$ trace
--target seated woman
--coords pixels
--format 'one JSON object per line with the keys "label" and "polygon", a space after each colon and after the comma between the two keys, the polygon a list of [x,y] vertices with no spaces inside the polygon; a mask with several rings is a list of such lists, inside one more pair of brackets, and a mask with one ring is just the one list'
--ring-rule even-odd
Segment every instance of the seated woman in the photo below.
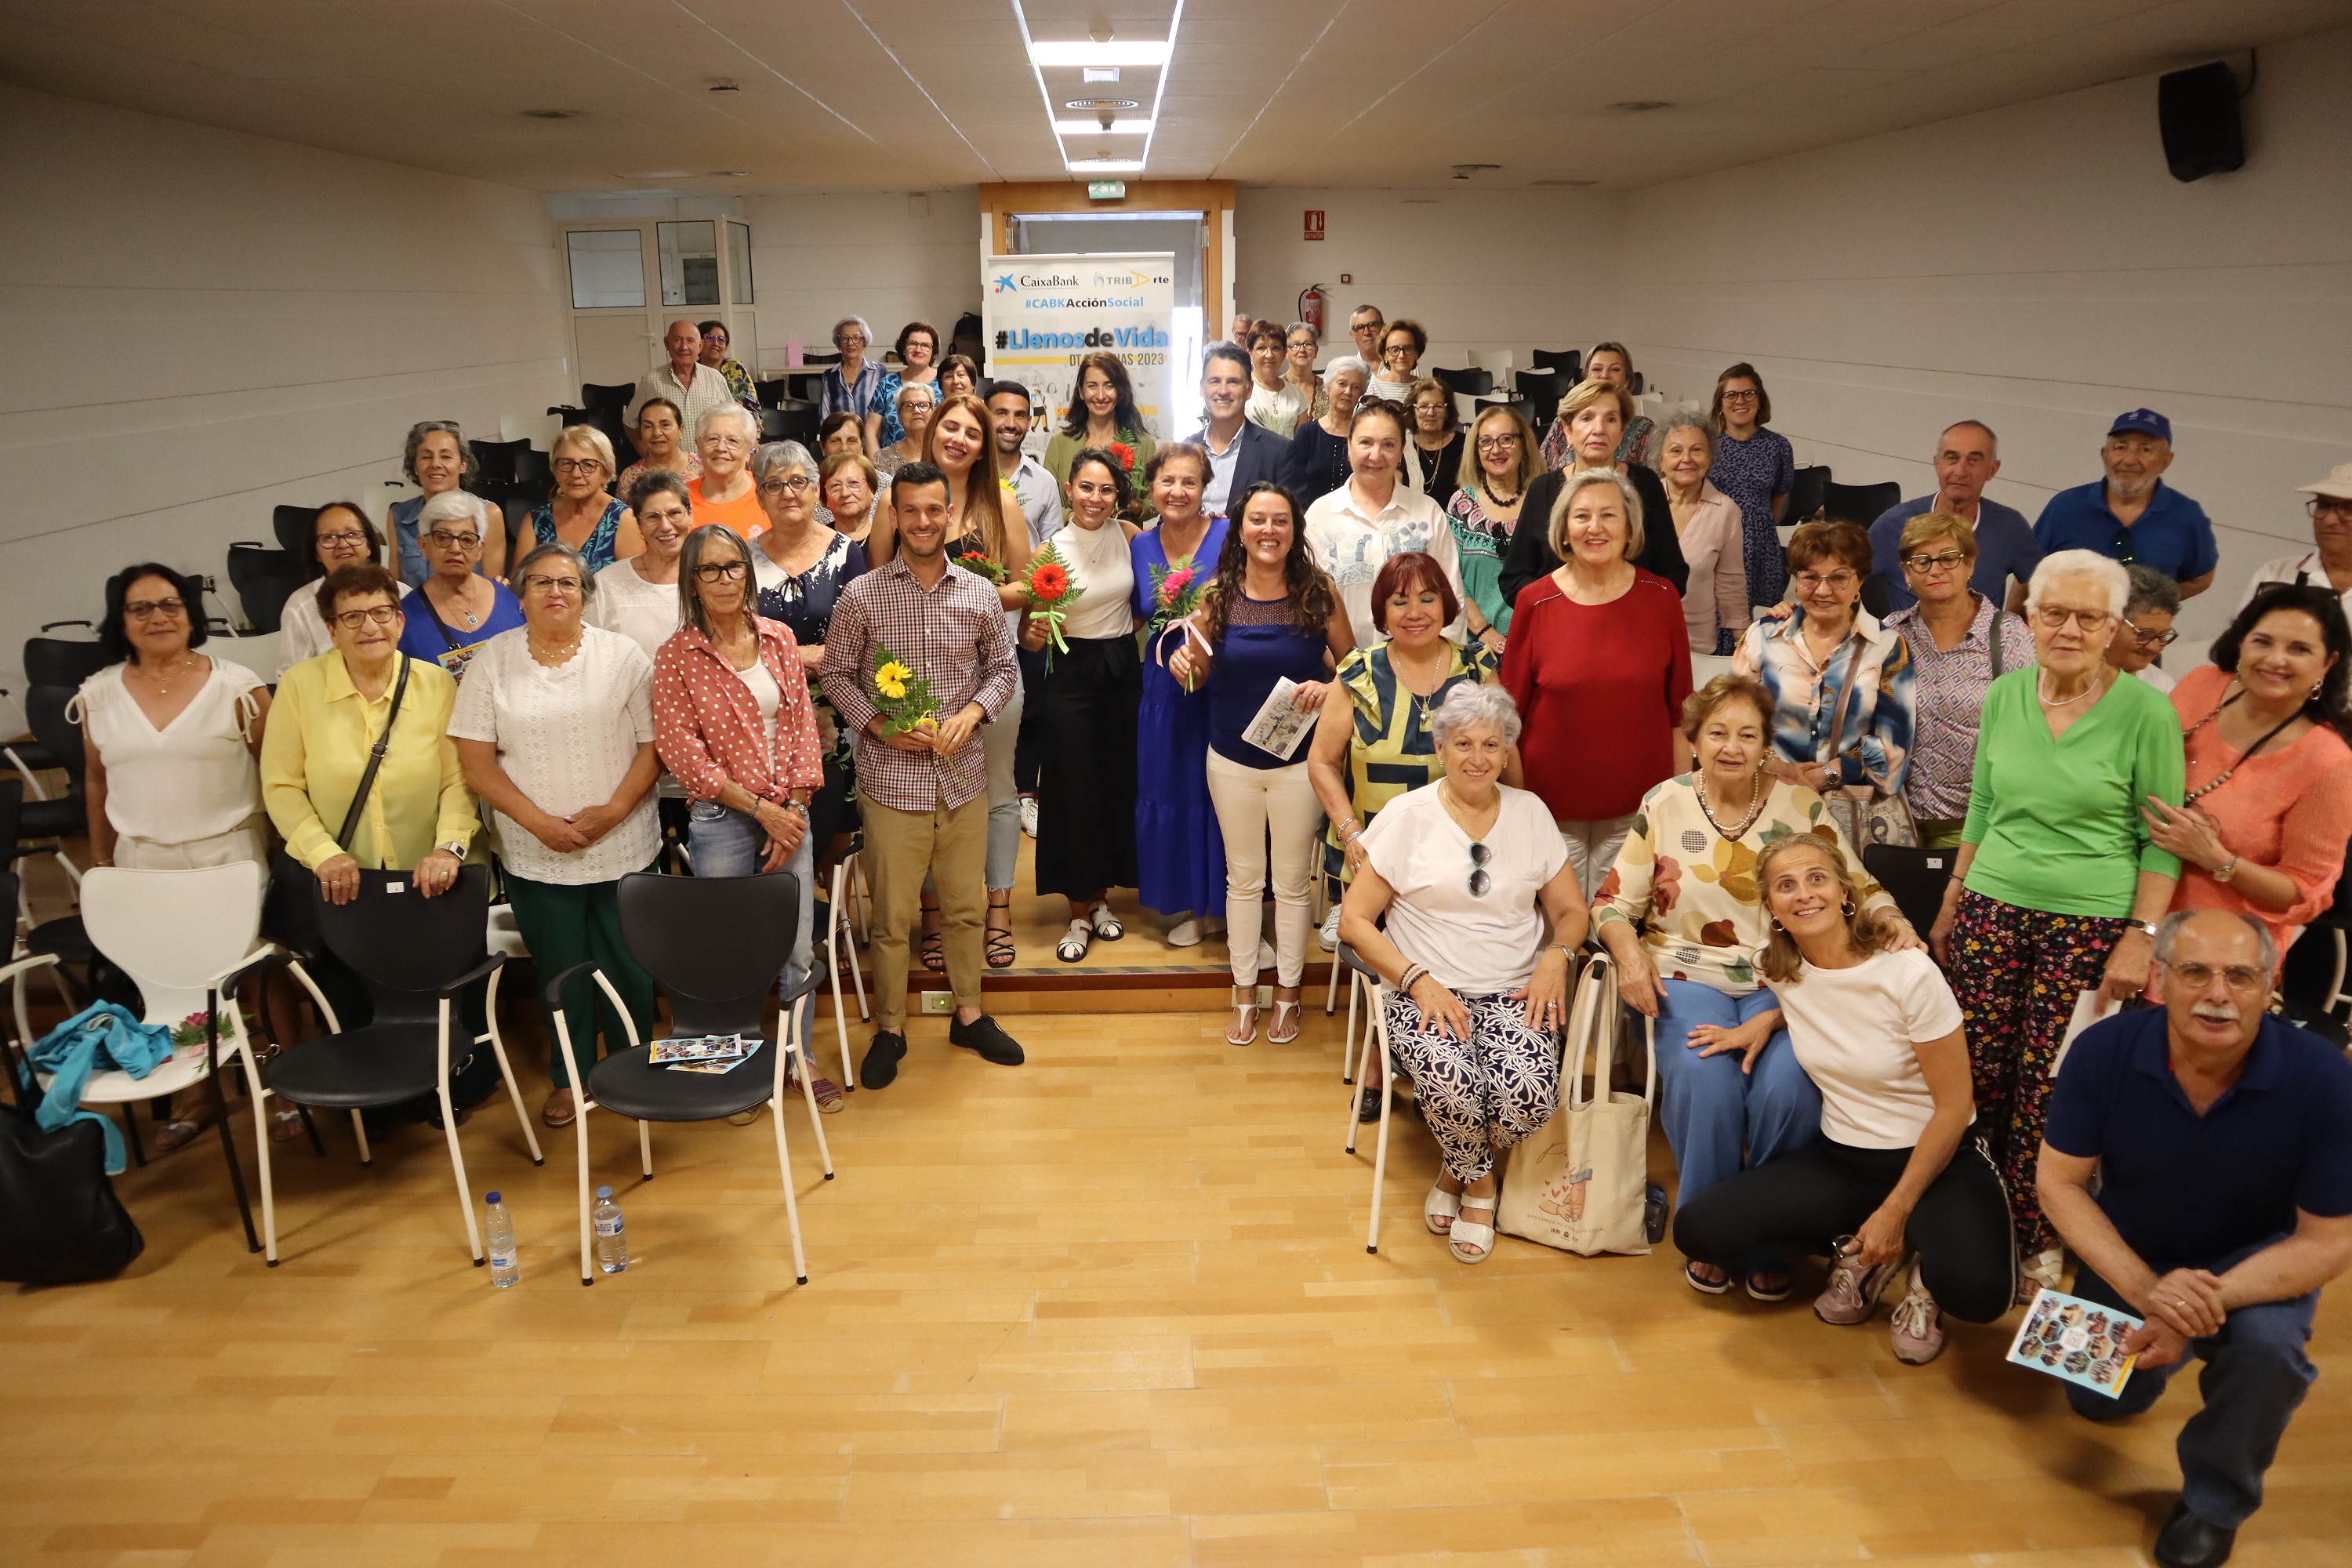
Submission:
{"label": "seated woman", "polygon": [[469,498],[446,493],[428,499],[419,516],[421,540],[431,572],[412,601],[402,607],[404,619],[394,630],[404,656],[435,662],[454,679],[461,679],[469,660],[488,638],[524,624],[520,604],[506,585],[476,571],[485,545]]}
{"label": "seated woman", "polygon": [[870,534],[877,518],[882,485],[875,465],[860,451],[836,452],[821,459],[820,486],[824,504],[817,509],[816,521],[862,545]]}
{"label": "seated woman", "polygon": [[1586,903],[1543,801],[1500,782],[1520,725],[1515,706],[1500,687],[1468,683],[1455,686],[1432,717],[1444,777],[1392,801],[1362,837],[1367,858],[1346,895],[1341,939],[1378,972],[1388,988],[1385,1014],[1391,1048],[1442,1149],[1444,1170],[1425,1202],[1425,1222],[1464,1264],[1482,1261],[1492,1252],[1496,1187],[1493,1156],[1545,1126],[1558,1107],[1559,1056],[1555,1032],[1564,1026],[1571,957],[1589,930]]}
{"label": "seated woman", "polygon": [[562,429],[553,444],[550,457],[555,478],[555,494],[529,515],[537,544],[562,544],[578,552],[590,574],[642,552],[644,547],[636,520],[628,506],[607,489],[614,480],[614,456],[609,439],[594,426],[576,426]]}
{"label": "seated woman", "polygon": [[[1769,933],[1753,868],[1766,846],[1794,834],[1819,838],[1851,853],[1813,790],[1767,776],[1770,698],[1751,678],[1725,674],[1691,695],[1683,707],[1683,733],[1696,750],[1694,771],[1662,782],[1647,793],[1615,861],[1595,893],[1595,930],[1616,963],[1621,996],[1636,1011],[1655,1019],[1662,1124],[1675,1156],[1682,1205],[1749,1166],[1787,1154],[1812,1139],[1819,1119],[1819,1095],[1794,1058],[1775,999],[1759,987],[1751,956]],[[1751,1261],[1745,1287],[1759,1300],[1784,1300],[1790,1288],[1785,1260]],[[1885,913],[1897,945],[1917,945],[1885,890],[1864,880],[1860,902],[1874,914]],[[1720,1295],[1730,1279],[1710,1260],[1693,1260],[1685,1272],[1695,1289]]]}
{"label": "seated woman", "polygon": [[1969,1135],[1975,1110],[1960,1008],[1936,963],[1915,946],[1895,949],[1889,924],[1868,908],[1842,849],[1809,834],[1790,834],[1766,847],[1756,870],[1774,927],[1759,963],[1780,1002],[1797,1058],[1821,1090],[1820,1136],[1787,1157],[1759,1163],[1684,1203],[1673,1229],[1684,1253],[1728,1269],[1800,1251],[1829,1254],[1833,1267],[1813,1310],[1826,1322],[1844,1326],[1866,1321],[1881,1295],[1916,1258],[1908,1290],[1893,1313],[1892,1349],[1907,1364],[1929,1363],[1943,1348],[1942,1312],[1976,1323],[1995,1321],[2011,1308],[2015,1270],[2005,1189],[1979,1141]]}
{"label": "seated woman", "polygon": [[648,398],[640,407],[637,428],[633,438],[642,457],[621,473],[615,488],[625,498],[643,476],[656,470],[667,470],[683,481],[690,481],[700,477],[700,458],[686,443],[683,416],[677,405],[666,397]]}
{"label": "seated woman", "polygon": [[826,416],[818,427],[816,438],[816,453],[821,461],[841,452],[866,453],[864,422],[860,416],[844,410]]}
{"label": "seated woman", "polygon": [[936,386],[922,383],[908,383],[900,387],[895,400],[895,412],[901,435],[898,439],[878,449],[873,459],[877,472],[886,479],[906,464],[921,458],[929,420],[938,400]]}
{"label": "seated woman", "polygon": [[[343,564],[383,561],[383,538],[357,503],[339,500],[321,507],[312,522],[310,555],[304,583],[289,595],[281,610],[278,663],[271,679],[279,680],[293,664],[327,651],[333,644],[318,605],[317,584],[326,574]],[[412,591],[404,581],[400,586],[404,598]]]}

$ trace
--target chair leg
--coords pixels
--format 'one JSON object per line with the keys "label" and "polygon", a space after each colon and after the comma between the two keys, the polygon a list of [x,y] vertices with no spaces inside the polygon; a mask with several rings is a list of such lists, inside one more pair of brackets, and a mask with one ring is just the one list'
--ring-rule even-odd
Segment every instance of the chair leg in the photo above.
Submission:
{"label": "chair leg", "polygon": [[807,1284],[807,1274],[781,1097],[769,1101],[776,1139],[797,1283]]}
{"label": "chair leg", "polygon": [[240,1163],[233,1140],[226,1101],[219,1086],[219,1072],[214,1071],[205,1076],[215,1113],[215,1123],[228,1168],[229,1176],[250,1253],[261,1251],[261,1243],[256,1232],[250,1207],[243,1181]]}
{"label": "chair leg", "polygon": [[1379,1008],[1377,995],[1371,1000],[1370,1031],[1377,1038],[1383,1075],[1383,1089],[1373,1170],[1373,1185],[1366,1249],[1368,1253],[1377,1255],[1381,1204],[1393,1096],[1385,1091],[1392,1074],[1384,1012]]}
{"label": "chair leg", "polygon": [[240,1054],[256,1126],[257,1163],[262,1205],[264,1249],[267,1266],[276,1268],[279,1261],[275,1227],[274,1199],[274,1176],[268,1133],[268,1093],[261,1082],[247,1041]]}
{"label": "chair leg", "polygon": [[1346,966],[1340,963],[1335,953],[1331,964],[1325,1009],[1326,1016],[1333,1016],[1336,1010],[1338,991],[1340,973]]}
{"label": "chair leg", "polygon": [[591,1106],[583,1089],[575,1089],[576,1104],[574,1124],[576,1129],[580,1262],[583,1287],[592,1286],[594,1281],[591,1260],[592,1211],[590,1191],[591,1155],[587,1126]]}
{"label": "chair leg", "polygon": [[[489,1018],[487,1037],[498,1062],[503,1081],[535,1166],[543,1166],[544,1160],[536,1138],[530,1117],[525,1108],[493,1015]],[[497,977],[495,973],[491,978],[494,984]]]}
{"label": "chair leg", "polygon": [[[465,1221],[474,1266],[484,1267],[487,1261],[482,1245],[478,1225],[471,1206],[470,1192],[458,1137],[457,1114],[448,1091],[447,1079],[445,1076],[436,1088],[457,1194]],[[444,1002],[445,1017],[447,1005]]]}
{"label": "chair leg", "polygon": [[854,1092],[856,1087],[845,1023],[845,1013],[839,976],[841,949],[840,939],[845,924],[841,910],[844,881],[842,867],[836,864],[832,879],[832,894],[827,906],[828,931],[825,944],[825,959],[828,967],[833,1003],[844,1070],[842,1088],[845,1093]]}
{"label": "chair leg", "polygon": [[639,1121],[638,1125],[643,1180],[649,1181],[654,1178],[653,1158],[650,1142],[650,1122]]}
{"label": "chair leg", "polygon": [[1355,1036],[1360,986],[1360,976],[1350,969],[1349,978],[1349,1004],[1347,1018],[1342,1038],[1342,1055],[1343,1082],[1352,1084],[1361,1063],[1351,1068],[1349,1059],[1349,1049]]}
{"label": "chair leg", "polygon": [[132,1162],[137,1167],[143,1168],[148,1163],[137,1129],[136,1102],[125,1102],[121,1108],[121,1121],[125,1130]]}
{"label": "chair leg", "polygon": [[323,1158],[325,1154],[322,1139],[308,1106],[296,1107],[316,1157]]}
{"label": "chair leg", "polygon": [[830,1181],[835,1178],[828,1145],[814,1089],[814,1068],[795,1040],[792,1051],[792,1060],[802,1085],[815,1139],[819,1149],[824,1179]]}
{"label": "chair leg", "polygon": [[1353,1086],[1364,1077],[1372,1047],[1373,1020],[1367,1016],[1360,1036],[1355,1033],[1354,986],[1351,983],[1349,1018],[1349,1034],[1352,1037],[1351,1044],[1343,1044],[1343,1069],[1346,1066],[1349,1050],[1353,1052],[1353,1070],[1344,1074],[1344,1080],[1349,1086],[1346,1152],[1355,1154],[1360,1124],[1358,1118],[1359,1095]]}
{"label": "chair leg", "polygon": [[360,1162],[364,1165],[372,1164],[372,1153],[366,1131],[362,1111],[354,1109],[350,1113],[356,1140]]}

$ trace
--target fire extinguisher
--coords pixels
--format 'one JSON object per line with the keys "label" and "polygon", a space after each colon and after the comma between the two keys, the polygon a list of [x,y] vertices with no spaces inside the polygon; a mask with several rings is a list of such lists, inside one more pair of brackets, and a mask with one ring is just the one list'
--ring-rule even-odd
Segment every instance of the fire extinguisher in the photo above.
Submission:
{"label": "fire extinguisher", "polygon": [[1319,340],[1323,333],[1328,293],[1318,282],[1303,290],[1297,299],[1297,319],[1313,329]]}

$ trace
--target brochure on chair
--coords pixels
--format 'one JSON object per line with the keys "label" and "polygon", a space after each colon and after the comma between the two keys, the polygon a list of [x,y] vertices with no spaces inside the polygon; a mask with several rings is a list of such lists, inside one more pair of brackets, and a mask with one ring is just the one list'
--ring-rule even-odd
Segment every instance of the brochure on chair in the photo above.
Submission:
{"label": "brochure on chair", "polygon": [[2113,1397],[2120,1395],[2137,1357],[2123,1351],[2123,1342],[2142,1326],[2142,1321],[2118,1310],[2044,1288],[2035,1297],[2008,1352],[2007,1360]]}
{"label": "brochure on chair", "polygon": [[764,1043],[759,1036],[713,1035],[675,1037],[653,1042],[648,1052],[650,1064],[691,1070],[725,1072],[732,1068]]}
{"label": "brochure on chair", "polygon": [[1264,704],[1242,733],[1242,740],[1287,762],[1307,734],[1318,724],[1320,708],[1302,711],[1294,704],[1298,684],[1285,676],[1277,679]]}

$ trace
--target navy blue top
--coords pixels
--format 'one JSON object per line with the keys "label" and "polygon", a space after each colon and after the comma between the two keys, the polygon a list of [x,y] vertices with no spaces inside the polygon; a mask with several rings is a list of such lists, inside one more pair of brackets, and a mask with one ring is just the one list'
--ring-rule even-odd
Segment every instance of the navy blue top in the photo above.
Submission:
{"label": "navy blue top", "polygon": [[2049,1102],[2044,1141],[2063,1154],[2101,1159],[2104,1178],[2097,1201],[2127,1245],[2158,1273],[2183,1267],[2206,1267],[2294,1228],[2297,1208],[2326,1218],[2352,1214],[2352,1063],[2326,1041],[2265,1014],[2238,1081],[2198,1117],[2169,1068],[2166,1012],[2153,1007],[2126,1012],[2084,1031],[2068,1053]]}
{"label": "navy blue top", "polygon": [[1270,770],[1304,762],[1311,739],[1302,740],[1296,753],[1279,757],[1242,738],[1281,677],[1301,684],[1327,680],[1328,636],[1321,627],[1306,634],[1297,630],[1288,600],[1259,601],[1244,597],[1232,606],[1223,637],[1213,649],[1213,664],[1208,685],[1211,747],[1217,754],[1242,765]]}
{"label": "navy blue top", "polygon": [[[2045,552],[2023,514],[1992,500],[1980,499],[1973,529],[1979,554],[1969,583],[1973,591],[1998,605],[2006,603],[2006,580],[2013,575],[2021,584],[2028,582]],[[1875,571],[1885,578],[1890,595],[1890,611],[1907,607],[1918,602],[1907,584],[1899,559],[1901,536],[1907,522],[1933,509],[1935,495],[1902,501],[1881,515],[1869,528]]]}
{"label": "navy blue top", "polygon": [[2218,548],[2210,521],[2200,504],[2158,480],[2142,516],[2126,529],[2106,505],[2104,479],[2057,492],[2048,500],[2034,526],[2036,540],[2045,553],[2068,549],[2086,549],[2120,560],[2128,552],[2133,563],[2147,566],[2181,582],[2211,573],[2218,563]]}
{"label": "navy blue top", "polygon": [[526,625],[518,598],[501,583],[492,579],[493,603],[480,626],[468,628],[442,622],[422,588],[402,603],[405,622],[397,647],[408,656],[435,663],[460,682],[473,657],[493,636]]}

